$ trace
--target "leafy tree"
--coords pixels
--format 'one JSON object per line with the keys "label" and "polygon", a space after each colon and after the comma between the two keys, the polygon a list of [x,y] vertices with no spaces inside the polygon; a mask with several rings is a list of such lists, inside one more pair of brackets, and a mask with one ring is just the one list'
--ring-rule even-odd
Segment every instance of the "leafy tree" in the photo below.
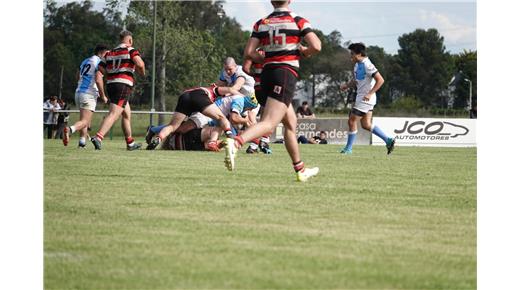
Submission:
{"label": "leafy tree", "polygon": [[332,31],[329,35],[325,35],[319,30],[315,30],[316,35],[319,37],[322,43],[322,49],[320,53],[308,59],[301,59],[301,78],[306,85],[310,83],[313,107],[318,103],[322,106],[335,108],[345,106],[345,94],[339,90],[340,84],[346,81],[349,76],[352,69],[352,65],[348,56],[347,50],[342,46],[342,34],[338,31]]}
{"label": "leafy tree", "polygon": [[[456,70],[462,72],[464,78],[471,80],[472,84],[472,105],[476,104],[477,98],[477,51],[466,51],[466,50],[461,53],[453,56]],[[462,80],[456,85],[455,96],[456,94],[454,105],[455,108],[466,108],[468,103],[469,95],[469,83]]]}
{"label": "leafy tree", "polygon": [[44,95],[59,95],[60,89],[60,74],[63,67],[63,81],[62,96],[64,100],[71,101],[74,99],[74,94],[77,84],[76,74],[80,64],[83,59],[92,55],[94,47],[99,43],[104,43],[108,45],[114,45],[116,39],[114,33],[118,31],[117,24],[108,22],[102,12],[92,11],[92,1],[76,2],[72,2],[58,7],[56,2],[49,0],[44,11]]}
{"label": "leafy tree", "polygon": [[452,60],[443,43],[444,39],[440,35],[436,29],[418,29],[411,33],[402,35],[398,40],[400,47],[397,57],[396,62],[399,67],[394,73],[399,82],[400,89],[404,94],[417,97],[425,106],[442,106],[444,101],[443,94],[451,77],[453,66]]}

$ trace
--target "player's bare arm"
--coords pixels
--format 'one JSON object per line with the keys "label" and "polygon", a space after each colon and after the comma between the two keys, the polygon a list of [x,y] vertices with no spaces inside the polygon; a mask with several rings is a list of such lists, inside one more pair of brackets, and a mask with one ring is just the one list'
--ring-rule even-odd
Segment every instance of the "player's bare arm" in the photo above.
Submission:
{"label": "player's bare arm", "polygon": [[243,118],[245,117],[239,116],[241,115],[235,112],[231,112],[230,115],[230,119],[231,123],[237,125],[241,124],[246,125],[250,125],[249,120],[248,118]]}
{"label": "player's bare arm", "polygon": [[263,63],[264,61],[264,56],[255,49],[259,46],[260,42],[261,41],[257,38],[253,37],[250,37],[248,41],[244,50],[244,59],[247,60],[251,60],[252,62],[259,63]]}
{"label": "player's bare arm", "polygon": [[144,77],[145,75],[145,66],[144,62],[141,57],[137,55],[132,58],[132,60],[135,64],[136,66],[136,70],[140,75]]}
{"label": "player's bare arm", "polygon": [[228,95],[226,94],[235,95],[244,96],[239,91],[231,87],[218,87],[217,90],[218,88],[219,95]]}
{"label": "player's bare arm", "polygon": [[305,57],[310,57],[320,52],[321,50],[321,42],[320,40],[314,32],[309,32],[309,33],[305,35],[304,39],[305,41],[308,45],[307,47],[302,45],[299,46],[300,54]]}
{"label": "player's bare arm", "polygon": [[239,90],[240,90],[245,83],[245,78],[241,76],[242,77],[238,77],[238,78],[235,82],[231,87],[232,88],[238,91]]}
{"label": "player's bare arm", "polygon": [[374,86],[363,98],[363,100],[368,102],[370,99],[374,94],[376,92],[380,89],[384,82],[384,78],[382,76],[379,72],[376,72],[375,76],[374,74],[374,78],[376,82]]}
{"label": "player's bare arm", "polygon": [[96,71],[95,81],[98,88],[99,93],[99,97],[103,100],[104,104],[108,102],[108,98],[106,96],[104,89],[104,83],[103,78],[106,71],[105,70],[103,67],[99,66],[97,73]]}
{"label": "player's bare arm", "polygon": [[242,70],[249,75],[254,76],[254,74],[251,70],[253,63],[250,59],[245,59],[245,60],[242,65]]}

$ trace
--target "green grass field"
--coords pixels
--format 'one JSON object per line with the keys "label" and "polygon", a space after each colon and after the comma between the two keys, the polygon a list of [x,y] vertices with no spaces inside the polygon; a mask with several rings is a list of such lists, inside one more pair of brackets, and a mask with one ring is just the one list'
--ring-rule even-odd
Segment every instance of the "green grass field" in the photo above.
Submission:
{"label": "green grass field", "polygon": [[237,172],[228,172],[223,165],[224,153],[156,151],[126,151],[122,138],[104,142],[102,151],[75,149],[77,138],[65,149],[59,140],[44,141],[44,289],[274,289],[476,289],[476,149],[397,147],[392,156],[387,156],[385,147],[357,146],[353,156],[341,156],[339,145],[301,145],[302,156],[307,165],[320,167],[320,175],[306,183],[297,183],[287,154],[281,145],[274,145],[274,155],[246,155],[243,150],[237,157]]}

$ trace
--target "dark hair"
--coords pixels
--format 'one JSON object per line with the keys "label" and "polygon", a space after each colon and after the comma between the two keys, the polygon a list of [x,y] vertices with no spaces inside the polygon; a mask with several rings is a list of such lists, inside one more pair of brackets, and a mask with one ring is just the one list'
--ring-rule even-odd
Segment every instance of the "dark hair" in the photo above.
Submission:
{"label": "dark hair", "polygon": [[308,105],[308,103],[309,102],[305,101],[303,102],[302,103],[302,107],[304,105]]}
{"label": "dark hair", "polygon": [[276,8],[281,6],[285,4],[287,1],[288,0],[277,1],[273,0],[272,2],[271,0],[271,4],[275,7],[276,7]]}
{"label": "dark hair", "polygon": [[108,46],[107,46],[103,44],[97,44],[94,50],[94,54],[96,54],[96,55],[102,51],[109,50]]}
{"label": "dark hair", "polygon": [[127,30],[124,30],[120,32],[119,36],[121,41],[126,37],[128,36],[132,36],[132,33],[131,32]]}
{"label": "dark hair", "polygon": [[320,131],[320,134],[326,134],[326,132],[324,131]]}
{"label": "dark hair", "polygon": [[349,45],[348,48],[350,50],[356,54],[361,54],[362,56],[366,56],[366,48],[365,44],[361,43],[353,43]]}

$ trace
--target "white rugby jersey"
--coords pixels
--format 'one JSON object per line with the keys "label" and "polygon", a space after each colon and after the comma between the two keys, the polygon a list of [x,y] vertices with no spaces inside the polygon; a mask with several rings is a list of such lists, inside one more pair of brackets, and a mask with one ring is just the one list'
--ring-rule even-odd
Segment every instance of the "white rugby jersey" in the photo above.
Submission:
{"label": "white rugby jersey", "polygon": [[82,61],[80,66],[80,70],[78,84],[76,91],[78,93],[86,93],[92,95],[96,97],[99,95],[98,89],[95,80],[96,74],[98,70],[98,66],[101,60],[96,54]]}
{"label": "white rugby jersey", "polygon": [[357,89],[357,93],[356,102],[360,102],[367,103],[371,105],[375,105],[377,101],[377,97],[375,93],[371,98],[369,102],[364,102],[363,97],[373,88],[376,83],[374,77],[378,70],[366,56],[364,59],[354,65],[354,76],[356,81]]}
{"label": "white rugby jersey", "polygon": [[254,89],[255,81],[253,77],[249,75],[244,72],[241,65],[237,65],[237,67],[236,71],[233,75],[229,76],[223,69],[221,72],[219,79],[224,82],[229,86],[232,86],[236,81],[239,77],[243,77],[245,80],[245,82],[240,89],[239,92],[246,96],[251,96],[254,91]]}

